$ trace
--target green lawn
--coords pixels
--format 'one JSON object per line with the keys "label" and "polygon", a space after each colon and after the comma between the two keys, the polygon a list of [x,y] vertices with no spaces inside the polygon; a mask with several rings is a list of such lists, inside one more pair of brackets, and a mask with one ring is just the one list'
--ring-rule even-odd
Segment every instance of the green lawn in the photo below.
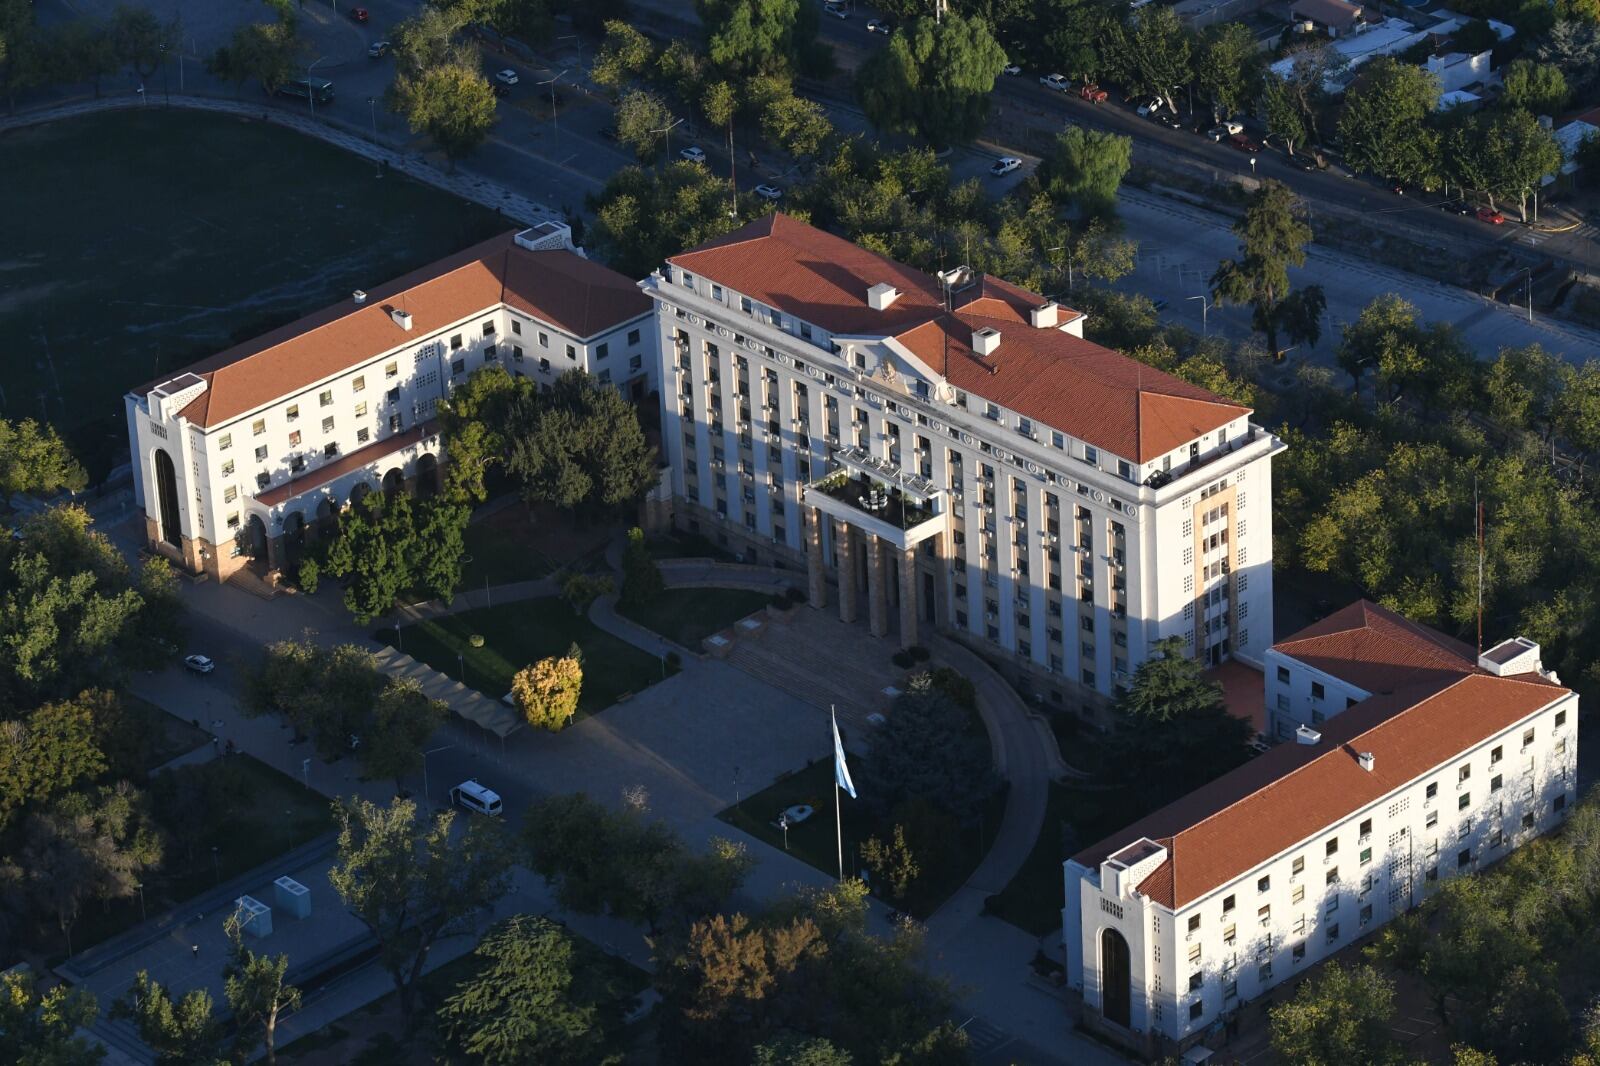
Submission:
{"label": "green lawn", "polygon": [[542,578],[557,570],[555,564],[515,532],[487,522],[476,522],[468,525],[464,537],[466,553],[471,559],[464,564],[461,591],[481,590],[486,584],[492,586]]}
{"label": "green lawn", "polygon": [[1127,798],[1119,790],[1095,791],[1052,783],[1043,828],[1027,860],[1011,882],[991,901],[990,912],[1010,923],[1039,936],[1059,927],[1064,899],[1063,862],[1079,849],[1093,844],[1129,823]]}
{"label": "green lawn", "polygon": [[765,606],[771,598],[768,594],[738,589],[670,589],[648,603],[637,605],[619,605],[619,613],[677,643],[692,650],[697,650],[702,640]]}
{"label": "green lawn", "polygon": [[[874,835],[886,840],[892,835],[893,818],[875,816],[871,806],[840,791],[841,834],[836,835],[834,804],[834,768],[831,758],[818,761],[719,813],[718,817],[777,848],[785,848],[785,834],[776,824],[779,813],[796,804],[810,805],[815,812],[805,821],[788,829],[787,849],[799,859],[833,876],[839,869],[838,835],[842,835],[844,872],[847,876],[860,872],[860,844]],[[984,855],[1005,808],[1003,791],[986,804],[979,823],[964,827],[950,821],[938,854],[912,853],[924,869],[914,884],[905,908],[919,917],[927,917],[965,882]],[[856,769],[853,774],[859,796],[869,786]]]}
{"label": "green lawn", "polygon": [[137,737],[139,748],[136,754],[136,760],[143,774],[147,774],[171,760],[210,742],[210,735],[206,730],[167,712],[157,705],[126,692],[120,697],[129,733]]}
{"label": "green lawn", "polygon": [[[403,627],[398,642],[393,628],[380,630],[376,637],[496,700],[510,691],[513,673],[541,658],[562,653],[575,641],[584,654],[584,680],[578,716],[595,713],[615,703],[621,695],[637,692],[663,678],[661,661],[595,627],[586,617],[577,616],[563,600],[551,597],[468,611]],[[474,649],[468,639],[475,634],[485,637],[484,647]]]}
{"label": "green lawn", "polygon": [[0,263],[0,417],[49,416],[97,477],[128,444],[121,397],[128,389],[294,318],[405,273],[511,226],[493,212],[392,173],[376,178],[373,163],[279,127],[221,115],[152,108],[101,113],[0,134],[0,198],[6,218]]}

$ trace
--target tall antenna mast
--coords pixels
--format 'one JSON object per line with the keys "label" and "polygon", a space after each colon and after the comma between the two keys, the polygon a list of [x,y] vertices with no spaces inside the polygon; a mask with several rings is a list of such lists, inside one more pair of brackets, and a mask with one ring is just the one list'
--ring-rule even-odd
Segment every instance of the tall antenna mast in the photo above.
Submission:
{"label": "tall antenna mast", "polygon": [[1479,492],[1477,475],[1474,476],[1474,486],[1475,514],[1478,544],[1477,588],[1477,651],[1481,655],[1483,648],[1483,585],[1484,563],[1484,514]]}

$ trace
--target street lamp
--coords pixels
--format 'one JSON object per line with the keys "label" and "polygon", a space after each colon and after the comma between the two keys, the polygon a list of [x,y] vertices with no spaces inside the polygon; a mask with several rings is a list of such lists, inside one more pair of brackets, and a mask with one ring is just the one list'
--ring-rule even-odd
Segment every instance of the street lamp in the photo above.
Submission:
{"label": "street lamp", "polygon": [[323,61],[326,57],[319,57],[308,66],[307,83],[308,99],[310,106],[310,113],[314,118],[315,112],[315,91],[311,82],[312,72],[316,66]]}
{"label": "street lamp", "polygon": [[[375,110],[375,96],[369,96],[368,99],[372,130],[373,143],[377,146],[378,140],[378,136],[376,127]],[[382,178],[381,167],[377,176]]]}
{"label": "street lamp", "polygon": [[139,87],[136,89],[136,93],[140,96],[142,105],[147,104],[148,101],[144,85],[141,83]]}
{"label": "street lamp", "polygon": [[555,133],[559,136],[559,127],[556,109],[556,101],[555,84],[559,79],[567,74],[568,70],[564,70],[546,80],[537,82],[536,85],[550,85],[550,90],[552,113],[552,122]]}
{"label": "street lamp", "polygon": [[1257,159],[1255,155],[1249,155],[1249,161],[1252,173],[1253,177],[1256,172]]}
{"label": "street lamp", "polygon": [[141,923],[147,920],[145,900],[142,882],[136,882],[135,886],[138,891],[141,910]]}
{"label": "street lamp", "polygon": [[1208,335],[1207,316],[1209,305],[1209,299],[1204,295],[1187,297],[1188,300],[1200,300],[1202,303],[1202,320],[1203,336]]}
{"label": "street lamp", "polygon": [[218,845],[213,845],[211,848],[214,870],[214,881],[220,883],[220,873],[219,850]]}
{"label": "street lamp", "polygon": [[170,107],[170,89],[169,72],[167,66],[167,54],[169,50],[169,46],[163,42],[159,48],[162,68],[165,105]]}
{"label": "street lamp", "polygon": [[684,120],[680,118],[672,122],[662,129],[649,131],[654,134],[663,134],[666,139],[666,152],[670,159],[670,132],[676,125],[681,124]]}

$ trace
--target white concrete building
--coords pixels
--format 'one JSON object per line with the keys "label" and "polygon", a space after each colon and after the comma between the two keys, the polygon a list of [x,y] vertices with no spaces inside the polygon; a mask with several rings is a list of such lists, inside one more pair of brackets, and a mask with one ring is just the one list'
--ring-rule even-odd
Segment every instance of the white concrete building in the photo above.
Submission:
{"label": "white concrete building", "polygon": [[1101,708],[1162,637],[1180,636],[1191,653],[1212,664],[1236,656],[1259,664],[1272,635],[1270,463],[1283,444],[1249,421],[1250,410],[1082,339],[1083,315],[998,279],[960,269],[932,277],[776,213],[671,260],[641,285],[655,301],[662,359],[663,443],[677,524],[713,537],[753,560],[810,569],[812,606],[823,607],[830,586],[846,621],[865,614],[875,635],[897,626],[902,644],[914,644],[923,625],[961,634],[1004,661],[1039,693],[1081,712]]}
{"label": "white concrete building", "polygon": [[1167,1051],[1193,1042],[1231,1011],[1423,901],[1441,880],[1495,863],[1517,846],[1557,826],[1576,799],[1578,699],[1540,666],[1538,645],[1519,637],[1474,658],[1454,642],[1360,602],[1280,644],[1268,653],[1268,693],[1289,698],[1281,722],[1322,705],[1325,721],[1297,728],[1295,738],[1073,857],[1065,865],[1063,932],[1069,980],[1083,992],[1084,1022],[1143,1052]]}
{"label": "white concrete building", "polygon": [[329,515],[372,488],[435,487],[441,446],[433,418],[438,402],[473,371],[492,362],[546,385],[568,369],[583,368],[640,399],[655,388],[658,361],[650,303],[631,280],[587,259],[573,249],[566,226],[550,225],[501,235],[376,289],[353,297],[129,393],[125,399],[137,501],[145,509],[148,544],[191,570],[225,580],[254,557],[270,573]]}

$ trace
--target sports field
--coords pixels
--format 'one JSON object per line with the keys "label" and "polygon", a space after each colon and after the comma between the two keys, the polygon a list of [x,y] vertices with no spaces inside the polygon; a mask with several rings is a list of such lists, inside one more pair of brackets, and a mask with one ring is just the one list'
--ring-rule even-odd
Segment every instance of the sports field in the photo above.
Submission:
{"label": "sports field", "polygon": [[153,108],[79,118],[0,134],[0,418],[47,417],[64,432],[95,478],[105,474],[127,446],[121,397],[127,389],[364,288],[370,288],[512,225],[493,212],[392,173],[377,178],[376,165],[318,141],[255,120]]}

